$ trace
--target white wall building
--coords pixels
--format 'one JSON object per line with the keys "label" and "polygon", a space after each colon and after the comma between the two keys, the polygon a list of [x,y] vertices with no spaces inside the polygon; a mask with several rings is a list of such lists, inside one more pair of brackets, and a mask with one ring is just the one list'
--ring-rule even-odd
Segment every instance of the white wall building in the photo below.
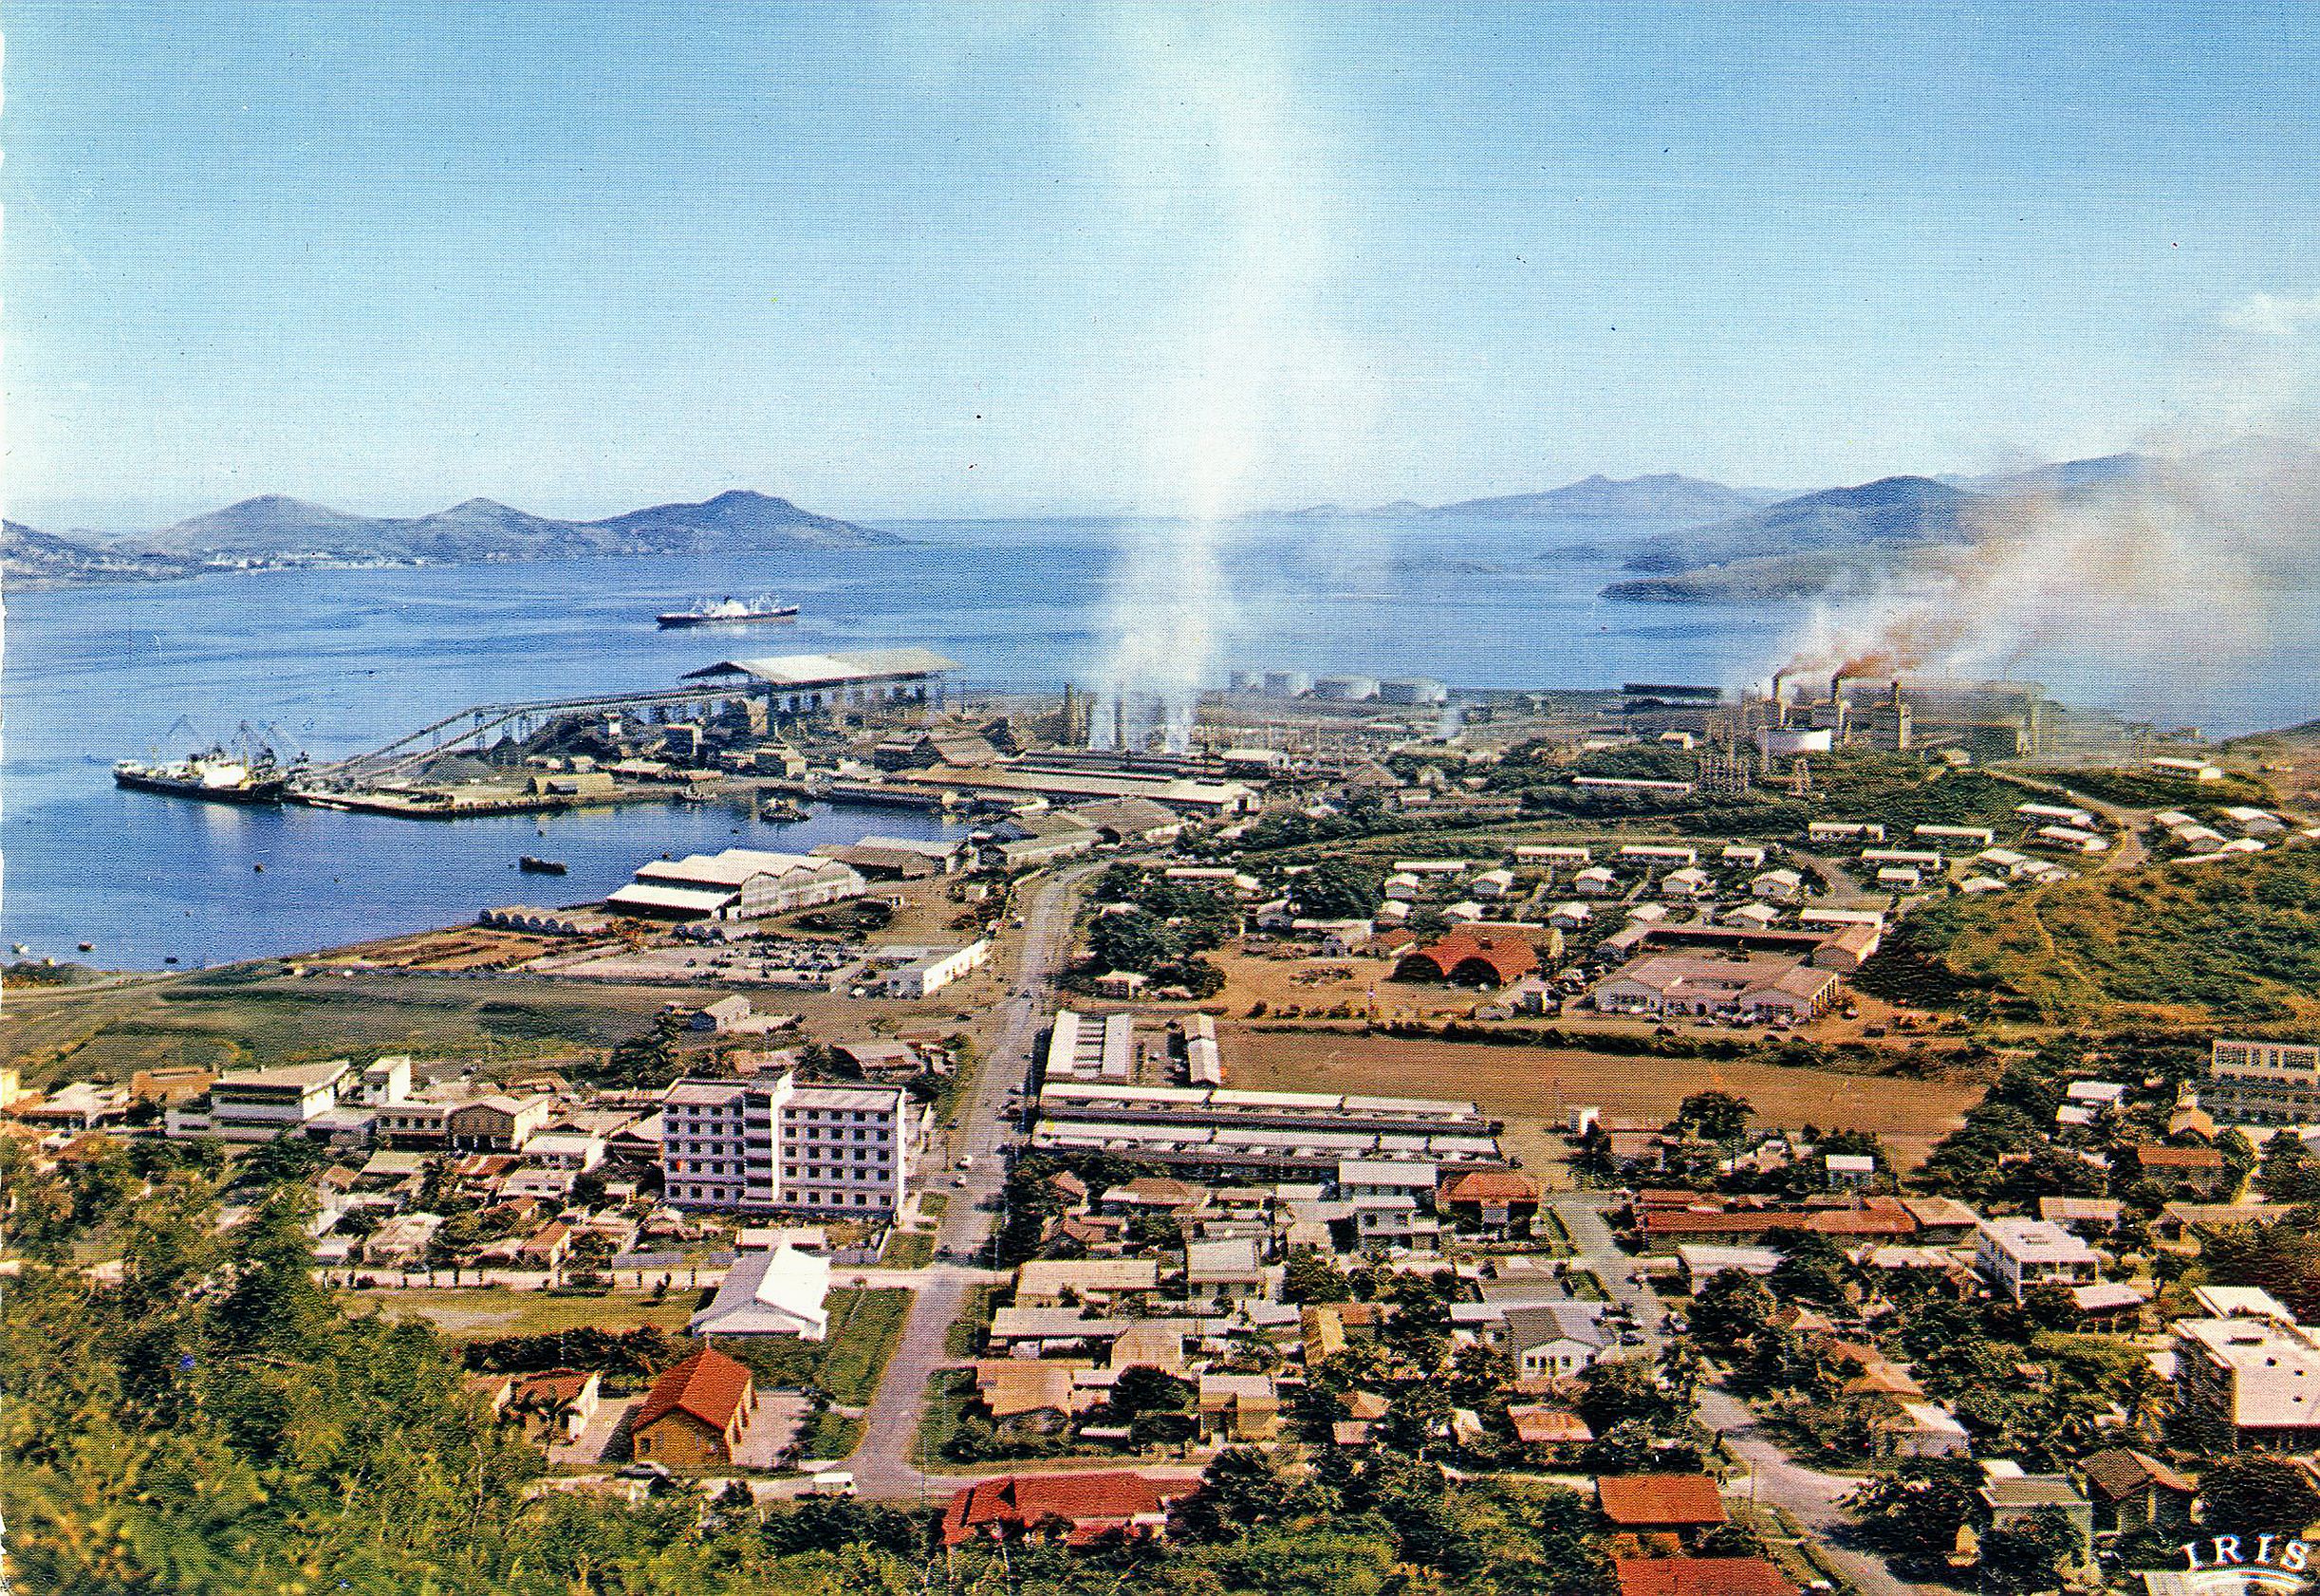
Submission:
{"label": "white wall building", "polygon": [[2068,1287],[2096,1280],[2102,1255],[2075,1234],[2053,1222],[2022,1218],[1995,1218],[1982,1220],[1977,1230],[1976,1265],[1982,1277],[2018,1302],[2032,1289],[2045,1285]]}
{"label": "white wall building", "polygon": [[662,1162],[665,1198],[674,1206],[757,1211],[798,1210],[862,1217],[891,1217],[901,1208],[906,1189],[917,1121],[903,1088],[868,1086],[799,1085],[791,1073],[769,1081],[678,1080],[662,1098]]}

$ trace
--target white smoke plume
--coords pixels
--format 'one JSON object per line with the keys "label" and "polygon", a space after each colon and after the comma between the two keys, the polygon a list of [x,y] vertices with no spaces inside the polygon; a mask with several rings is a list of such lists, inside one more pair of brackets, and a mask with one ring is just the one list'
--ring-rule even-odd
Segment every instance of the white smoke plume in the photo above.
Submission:
{"label": "white smoke plume", "polygon": [[1913,676],[1959,680],[2024,676],[2051,670],[2112,684],[2114,708],[2140,709],[2162,676],[2224,677],[2288,640],[2320,632],[2320,451],[2309,440],[2261,436],[2177,457],[2153,456],[2143,469],[2107,487],[2013,492],[1967,507],[1967,542],[1927,553],[1863,592],[1823,603],[1786,647],[1788,670],[1880,678]]}
{"label": "white smoke plume", "polygon": [[1139,747],[1156,739],[1179,752],[1190,744],[1197,695],[1216,674],[1218,646],[1239,620],[1222,559],[1234,519],[1280,471],[1324,470],[1360,430],[1361,384],[1329,325],[1326,301],[1345,252],[1330,174],[1343,170],[1325,112],[1298,84],[1290,50],[1262,14],[1206,7],[1180,13],[1131,11],[1115,45],[1129,66],[1125,102],[1094,108],[1088,126],[1124,211],[1114,223],[1147,248],[1180,251],[1179,296],[1155,325],[1170,346],[1142,411],[1143,436],[1122,442],[1141,455],[1145,507],[1172,517],[1128,527],[1114,575],[1108,658],[1101,668],[1093,740]]}

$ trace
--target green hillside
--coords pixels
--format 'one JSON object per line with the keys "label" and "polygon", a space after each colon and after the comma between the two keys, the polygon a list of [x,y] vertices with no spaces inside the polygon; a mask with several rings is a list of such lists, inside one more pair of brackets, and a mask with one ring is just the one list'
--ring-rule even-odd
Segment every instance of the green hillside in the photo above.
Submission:
{"label": "green hillside", "polygon": [[1860,985],[1880,996],[2032,1021],[2320,1021],[2320,846],[2302,844],[2214,863],[2168,865],[2080,879],[2025,892],[1951,900],[1912,916],[1897,927],[1884,952],[1862,973]]}

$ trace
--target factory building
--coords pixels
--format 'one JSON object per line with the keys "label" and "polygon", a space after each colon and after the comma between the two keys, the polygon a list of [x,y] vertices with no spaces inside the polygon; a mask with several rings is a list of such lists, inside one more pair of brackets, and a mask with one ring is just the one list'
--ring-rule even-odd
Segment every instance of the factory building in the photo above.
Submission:
{"label": "factory building", "polygon": [[789,1072],[769,1082],[681,1079],[662,1096],[662,1170],[667,1201],[678,1207],[759,1211],[798,1210],[864,1218],[892,1218],[903,1202],[919,1120],[901,1087],[799,1084]]}
{"label": "factory building", "polygon": [[840,861],[814,856],[733,847],[714,855],[692,855],[677,861],[653,861],[637,869],[635,881],[604,900],[610,911],[648,918],[678,919],[743,919],[781,914],[863,895],[867,885],[860,872]]}
{"label": "factory building", "polygon": [[919,646],[900,648],[726,660],[685,674],[683,680],[729,681],[767,702],[775,714],[791,715],[894,705],[939,706],[945,702],[947,674],[958,668],[955,662]]}

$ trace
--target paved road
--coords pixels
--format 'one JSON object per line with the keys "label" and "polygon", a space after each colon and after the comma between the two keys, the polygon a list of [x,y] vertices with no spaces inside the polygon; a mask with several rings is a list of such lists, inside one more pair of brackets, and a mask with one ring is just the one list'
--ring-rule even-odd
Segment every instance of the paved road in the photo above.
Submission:
{"label": "paved road", "polygon": [[[1785,1510],[1817,1540],[1829,1558],[1865,1596],[1918,1596],[1918,1587],[1893,1576],[1880,1558],[1843,1547],[1833,1539],[1849,1529],[1849,1518],[1839,1504],[1857,1481],[1795,1463],[1760,1426],[1747,1403],[1722,1390],[1703,1385],[1697,1396],[1699,1420],[1717,1432],[1750,1468],[1752,1499]],[[1636,1261],[1619,1248],[1604,1213],[1612,1200],[1600,1191],[1553,1195],[1550,1199],[1582,1260],[1592,1269],[1615,1302],[1627,1306],[1646,1339],[1639,1353],[1654,1355],[1663,1343],[1664,1310],[1654,1291],[1632,1276]]]}
{"label": "paved road", "polygon": [[[1009,1090],[1025,1085],[1051,979],[1068,954],[1074,899],[1072,888],[1101,866],[1086,863],[1042,883],[1025,912],[1026,933],[1012,993],[1001,1011],[1002,1024],[969,1099],[960,1106],[950,1150],[954,1164],[962,1154],[974,1160],[960,1188],[953,1190],[937,1236],[937,1249],[954,1257],[971,1257],[989,1240],[996,1216],[993,1207],[1004,1184],[1003,1150],[1018,1129],[1006,1104]],[[983,1271],[939,1262],[926,1271],[882,1383],[866,1411],[863,1437],[846,1466],[855,1475],[858,1494],[867,1497],[909,1497],[953,1488],[959,1480],[924,1474],[912,1450],[930,1378],[952,1360],[945,1347],[946,1332],[964,1308],[971,1283],[987,1277]]]}

